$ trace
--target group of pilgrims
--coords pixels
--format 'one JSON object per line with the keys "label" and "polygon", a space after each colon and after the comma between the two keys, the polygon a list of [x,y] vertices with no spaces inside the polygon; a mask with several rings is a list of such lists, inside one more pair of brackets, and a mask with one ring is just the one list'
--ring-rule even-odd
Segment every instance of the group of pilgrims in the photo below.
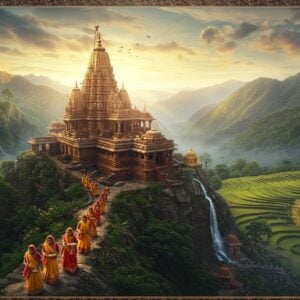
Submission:
{"label": "group of pilgrims", "polygon": [[82,176],[82,183],[84,187],[89,189],[91,193],[94,197],[98,197],[92,206],[88,208],[86,214],[82,215],[81,219],[78,223],[75,232],[71,227],[67,228],[63,237],[63,242],[61,250],[53,235],[48,235],[42,246],[42,254],[38,251],[35,245],[30,244],[24,256],[24,265],[23,276],[25,280],[25,287],[29,295],[37,295],[43,291],[44,283],[55,285],[59,278],[59,270],[58,259],[59,251],[61,255],[62,270],[73,274],[78,269],[77,258],[77,253],[85,254],[89,252],[91,248],[91,239],[96,238],[97,236],[97,226],[101,226],[101,216],[104,212],[110,191],[108,187],[104,188],[100,196],[97,184],[86,175]]}

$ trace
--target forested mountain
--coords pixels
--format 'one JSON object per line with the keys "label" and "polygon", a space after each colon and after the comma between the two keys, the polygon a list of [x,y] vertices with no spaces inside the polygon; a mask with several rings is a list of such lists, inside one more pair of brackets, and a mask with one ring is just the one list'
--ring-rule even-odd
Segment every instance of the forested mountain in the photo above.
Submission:
{"label": "forested mountain", "polygon": [[[37,126],[43,134],[47,133],[47,127],[52,120],[57,119],[61,119],[62,117],[67,100],[67,95],[59,92],[47,86],[37,85],[32,84],[26,79],[18,75],[12,75],[5,72],[0,72],[0,93],[3,100],[11,101],[25,116],[28,121]],[[3,92],[8,89],[12,92],[11,96],[6,96]]]}
{"label": "forested mountain", "polygon": [[200,144],[220,145],[239,135],[246,131],[254,123],[265,117],[264,122],[268,119],[266,116],[272,113],[294,108],[300,105],[300,73],[281,81],[267,78],[259,78],[247,84],[235,92],[226,99],[213,108],[209,113],[199,119],[189,131],[184,141],[195,141]]}
{"label": "forested mountain", "polygon": [[185,121],[189,118],[196,112],[201,109],[206,105],[218,103],[228,96],[234,91],[244,85],[244,83],[240,81],[234,80],[230,80],[223,83],[195,90],[187,91],[182,91],[176,94],[170,98],[164,101],[160,101],[155,103],[149,107],[149,111],[153,114],[155,118],[166,125]]}
{"label": "forested mountain", "polygon": [[8,153],[16,153],[20,149],[25,149],[29,147],[27,143],[28,138],[33,135],[38,133],[38,128],[27,120],[23,113],[11,103],[0,99],[0,157]]}

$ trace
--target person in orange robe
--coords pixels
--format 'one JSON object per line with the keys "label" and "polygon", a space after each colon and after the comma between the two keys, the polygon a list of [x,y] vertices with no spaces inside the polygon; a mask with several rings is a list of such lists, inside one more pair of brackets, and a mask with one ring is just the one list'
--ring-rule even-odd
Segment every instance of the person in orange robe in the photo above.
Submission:
{"label": "person in orange robe", "polygon": [[91,235],[92,238],[95,238],[97,236],[96,221],[96,217],[95,215],[92,207],[91,206],[88,210],[87,215],[88,222],[90,227]]}
{"label": "person in orange robe", "polygon": [[59,247],[54,238],[52,235],[48,235],[42,247],[43,261],[43,275],[44,281],[50,284],[55,284],[57,281],[59,277],[59,272],[58,261],[57,256],[59,252]]}
{"label": "person in orange robe", "polygon": [[90,247],[91,235],[90,229],[86,215],[83,215],[81,220],[80,220],[77,225],[78,237],[77,235],[78,243],[78,252],[81,253],[86,253],[90,251]]}
{"label": "person in orange robe", "polygon": [[101,225],[101,215],[100,206],[98,202],[99,201],[96,201],[93,207],[94,214],[96,218],[96,225]]}
{"label": "person in orange robe", "polygon": [[[73,273],[77,270],[78,265],[77,264],[77,246],[78,242],[76,237],[75,236],[74,232],[70,226],[69,228],[67,228],[65,233],[63,237],[63,245],[61,253],[62,255],[62,266],[65,271]],[[70,245],[70,244],[74,244],[75,245]]]}
{"label": "person in orange robe", "polygon": [[104,211],[105,207],[104,202],[102,198],[102,193],[101,195],[98,199],[97,201],[99,204],[100,210],[100,214],[103,215],[104,215]]}
{"label": "person in orange robe", "polygon": [[42,262],[42,258],[41,254],[37,251],[36,247],[32,244],[30,244],[24,256],[24,261],[23,261],[25,266],[22,274],[25,280],[25,288],[27,291],[28,295],[36,295],[42,292],[43,290],[43,280],[42,273],[40,267],[40,266]]}

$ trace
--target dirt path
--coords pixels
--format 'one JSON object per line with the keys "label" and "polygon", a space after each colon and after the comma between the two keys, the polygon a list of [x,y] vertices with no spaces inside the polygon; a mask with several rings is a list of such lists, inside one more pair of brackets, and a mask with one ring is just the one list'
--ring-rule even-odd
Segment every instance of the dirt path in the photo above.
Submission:
{"label": "dirt path", "polygon": [[[127,191],[145,187],[145,184],[133,182],[124,182],[124,185],[120,187],[110,187],[110,193],[105,211],[105,215],[101,215],[101,226],[97,226],[97,238],[92,240],[90,253],[86,255],[78,254],[78,271],[74,274],[70,274],[62,271],[61,260],[61,255],[58,256],[60,272],[60,278],[56,285],[52,286],[44,283],[44,291],[42,295],[49,296],[57,296],[84,295],[88,296],[91,291],[95,291],[95,286],[97,286],[97,290],[103,291],[103,295],[109,295],[109,289],[101,279],[97,279],[97,277],[93,272],[93,267],[87,262],[95,257],[93,250],[101,248],[100,243],[105,238],[108,223],[107,218],[108,212],[110,211],[111,203],[114,197],[122,191]],[[26,296],[26,291],[24,287],[24,279],[22,278],[23,264],[20,265],[20,266],[6,276],[6,279],[8,284],[2,291],[5,296]],[[85,213],[86,213],[88,206],[78,211],[76,215],[78,218]],[[62,246],[62,236],[57,241],[60,247]],[[103,190],[104,185],[99,188]]]}

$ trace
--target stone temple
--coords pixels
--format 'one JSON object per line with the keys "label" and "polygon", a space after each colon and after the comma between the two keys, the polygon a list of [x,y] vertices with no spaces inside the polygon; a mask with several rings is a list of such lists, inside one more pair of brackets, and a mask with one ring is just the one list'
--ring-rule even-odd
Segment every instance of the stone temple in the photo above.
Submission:
{"label": "stone temple", "polygon": [[126,179],[135,178],[145,181],[161,179],[162,174],[166,175],[173,165],[173,158],[174,144],[173,140],[166,139],[159,131],[151,129],[151,123],[154,119],[148,111],[141,111],[132,106],[128,93],[124,87],[118,88],[108,54],[102,45],[101,36],[96,25],[94,46],[81,89],[76,84],[71,93],[63,119],[64,123],[53,122],[49,128],[49,133],[48,137],[32,138],[28,141],[32,145],[32,149],[35,153],[42,152],[47,152],[52,155],[66,154],[76,161],[92,163],[96,165],[99,170],[105,174],[114,174],[119,179]]}

